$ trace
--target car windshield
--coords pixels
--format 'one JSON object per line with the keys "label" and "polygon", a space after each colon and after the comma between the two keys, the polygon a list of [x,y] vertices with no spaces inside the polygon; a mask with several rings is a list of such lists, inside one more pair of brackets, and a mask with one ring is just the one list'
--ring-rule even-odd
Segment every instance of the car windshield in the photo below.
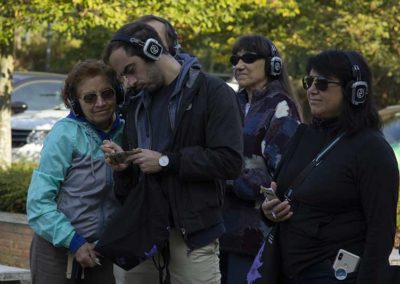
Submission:
{"label": "car windshield", "polygon": [[62,107],[63,103],[60,95],[63,84],[63,81],[42,80],[37,81],[32,81],[24,83],[15,87],[13,91],[12,98],[12,102],[23,102],[27,104],[29,110],[39,111],[40,110],[53,109]]}

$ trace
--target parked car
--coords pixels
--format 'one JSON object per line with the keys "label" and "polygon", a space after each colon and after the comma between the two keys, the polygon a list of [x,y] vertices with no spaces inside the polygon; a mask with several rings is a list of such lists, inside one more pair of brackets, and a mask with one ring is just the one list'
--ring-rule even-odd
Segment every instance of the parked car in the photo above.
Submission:
{"label": "parked car", "polygon": [[393,105],[385,108],[379,111],[381,117],[384,124],[382,131],[385,137],[388,142],[392,147],[396,155],[398,161],[400,164],[400,105]]}
{"label": "parked car", "polygon": [[[382,131],[386,139],[393,149],[400,168],[400,105],[393,105],[385,108],[379,111],[379,113],[383,121],[384,125]],[[395,247],[398,249],[393,249],[391,256],[389,259],[391,265],[400,265],[400,201],[400,195],[399,198],[397,212],[397,230],[395,240]],[[392,272],[392,277],[400,280],[400,266],[396,272],[393,268]],[[389,283],[395,283],[394,281]],[[394,268],[396,266],[391,266]]]}
{"label": "parked car", "polygon": [[13,91],[11,97],[12,119],[11,117],[12,139],[12,144],[13,148],[20,147],[31,142],[41,142],[47,133],[58,119],[67,116],[68,112],[64,105],[60,95],[66,76],[61,74],[38,72],[15,72],[13,75]]}

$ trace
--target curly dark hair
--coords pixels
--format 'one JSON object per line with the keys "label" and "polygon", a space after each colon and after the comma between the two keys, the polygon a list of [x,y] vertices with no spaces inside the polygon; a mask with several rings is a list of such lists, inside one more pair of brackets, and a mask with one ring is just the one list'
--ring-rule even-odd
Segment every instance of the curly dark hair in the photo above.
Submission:
{"label": "curly dark hair", "polygon": [[80,108],[79,103],[76,103],[78,98],[78,87],[84,79],[95,77],[99,75],[103,75],[108,78],[110,83],[116,92],[118,104],[122,96],[117,78],[116,73],[112,68],[100,61],[93,59],[87,59],[75,65],[72,69],[68,74],[65,80],[64,88],[62,89],[61,96],[66,107],[72,109],[72,105],[70,105],[75,103],[73,110],[79,115],[82,115],[82,112]]}

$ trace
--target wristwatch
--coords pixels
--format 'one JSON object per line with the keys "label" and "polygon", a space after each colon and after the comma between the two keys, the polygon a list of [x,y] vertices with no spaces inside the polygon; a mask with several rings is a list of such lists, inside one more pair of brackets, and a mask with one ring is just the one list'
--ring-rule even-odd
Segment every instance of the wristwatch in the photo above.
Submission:
{"label": "wristwatch", "polygon": [[159,163],[160,167],[164,169],[165,168],[169,165],[169,159],[167,155],[161,155],[161,157],[159,159]]}

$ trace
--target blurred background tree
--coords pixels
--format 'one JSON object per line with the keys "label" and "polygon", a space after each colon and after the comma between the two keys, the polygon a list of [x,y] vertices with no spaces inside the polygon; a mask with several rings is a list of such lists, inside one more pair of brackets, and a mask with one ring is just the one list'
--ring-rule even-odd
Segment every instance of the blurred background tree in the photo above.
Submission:
{"label": "blurred background tree", "polygon": [[[76,62],[85,58],[100,58],[104,46],[112,35],[120,26],[146,14],[154,14],[168,19],[176,28],[184,50],[198,57],[205,71],[220,74],[228,79],[231,75],[231,67],[228,62],[232,44],[241,35],[257,33],[268,37],[275,42],[288,66],[294,88],[298,97],[305,104],[305,91],[301,89],[300,79],[304,75],[305,65],[308,57],[322,50],[336,48],[358,50],[365,56],[373,69],[375,84],[374,94],[379,108],[400,102],[400,42],[399,38],[400,26],[400,2],[396,0],[355,0],[351,1],[337,0],[208,0],[143,0],[139,1],[127,0],[3,0],[0,9],[3,28],[0,32],[1,68],[2,74],[6,74],[4,67],[5,49],[15,61],[15,69],[67,73]],[[1,113],[9,109],[9,99],[0,98]],[[1,88],[2,84],[0,79],[0,94],[6,94]],[[0,138],[0,157],[3,142]]]}
{"label": "blurred background tree", "polygon": [[[0,34],[0,168],[7,168],[11,166],[11,133],[10,124],[11,106],[10,102],[12,89],[11,80],[14,69],[27,69],[65,72],[77,61],[90,52],[84,48],[84,40],[86,35],[91,34],[92,30],[96,31],[97,27],[104,27],[110,32],[118,28],[127,20],[123,13],[124,9],[122,1],[111,2],[104,0],[72,0],[68,1],[58,0],[1,0],[0,7],[0,21],[1,25]],[[64,60],[66,55],[73,53],[74,48],[83,50],[79,53]],[[97,52],[91,55],[96,56]]]}
{"label": "blurred background tree", "polygon": [[[400,99],[400,67],[398,60],[400,53],[400,42],[399,38],[400,26],[400,2],[395,0],[375,1],[356,0],[352,1],[332,0],[321,1],[309,0],[264,1],[260,0],[216,0],[166,0],[162,1],[156,0],[128,1],[76,0],[74,1],[50,1],[53,7],[42,26],[34,32],[27,32],[27,28],[18,30],[15,37],[21,41],[15,51],[17,69],[38,70],[66,73],[78,60],[89,57],[100,58],[104,46],[118,27],[145,14],[156,14],[169,20],[176,28],[182,45],[186,51],[199,57],[204,69],[208,72],[231,76],[231,68],[228,63],[232,43],[241,35],[255,33],[267,36],[275,42],[289,67],[289,72],[292,77],[296,92],[301,96],[306,93],[301,89],[300,80],[304,72],[307,57],[324,49],[335,48],[358,50],[367,58],[374,72],[376,99],[379,107],[397,103]],[[46,64],[46,48],[49,44],[51,48],[50,64]],[[72,7],[77,12],[71,13]]]}

